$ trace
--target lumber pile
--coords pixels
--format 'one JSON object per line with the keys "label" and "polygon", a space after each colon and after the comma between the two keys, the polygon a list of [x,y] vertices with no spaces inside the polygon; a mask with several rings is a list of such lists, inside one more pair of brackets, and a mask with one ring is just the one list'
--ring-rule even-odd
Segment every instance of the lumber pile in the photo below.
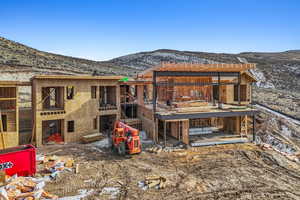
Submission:
{"label": "lumber pile", "polygon": [[166,178],[161,176],[149,176],[147,177],[146,177],[144,181],[141,181],[138,183],[139,187],[143,189],[144,190],[152,188],[158,189],[162,189],[165,188],[166,184]]}
{"label": "lumber pile", "polygon": [[92,134],[86,135],[82,137],[82,142],[85,143],[89,143],[93,142],[98,141],[104,138],[103,134],[101,133],[94,133]]}
{"label": "lumber pile", "polygon": [[13,176],[6,179],[8,180],[4,182],[4,186],[0,189],[0,199],[7,200],[24,200],[45,199],[56,199],[59,198],[55,195],[50,194],[43,189],[45,185],[45,181],[36,178],[28,177],[21,177]]}

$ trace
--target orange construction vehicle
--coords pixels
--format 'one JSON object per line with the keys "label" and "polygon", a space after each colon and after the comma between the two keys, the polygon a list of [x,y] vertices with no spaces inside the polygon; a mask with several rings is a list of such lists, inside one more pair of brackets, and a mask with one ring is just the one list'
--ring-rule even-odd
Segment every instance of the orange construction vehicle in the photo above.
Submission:
{"label": "orange construction vehicle", "polygon": [[139,131],[137,129],[133,128],[126,124],[120,121],[116,121],[114,127],[114,129],[112,133],[112,148],[113,152],[117,152],[119,155],[132,154],[136,154],[141,152],[141,144],[139,135]]}

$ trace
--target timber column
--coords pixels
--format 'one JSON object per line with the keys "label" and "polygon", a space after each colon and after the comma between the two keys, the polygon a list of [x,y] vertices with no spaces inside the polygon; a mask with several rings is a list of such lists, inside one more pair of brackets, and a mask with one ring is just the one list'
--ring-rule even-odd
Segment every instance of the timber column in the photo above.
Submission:
{"label": "timber column", "polygon": [[153,119],[154,123],[153,138],[154,141],[157,142],[158,124],[158,119],[156,119],[156,105],[157,95],[157,91],[156,76],[157,76],[156,71],[153,71],[153,82],[152,80],[153,92],[152,90],[153,94],[152,100],[153,108]]}

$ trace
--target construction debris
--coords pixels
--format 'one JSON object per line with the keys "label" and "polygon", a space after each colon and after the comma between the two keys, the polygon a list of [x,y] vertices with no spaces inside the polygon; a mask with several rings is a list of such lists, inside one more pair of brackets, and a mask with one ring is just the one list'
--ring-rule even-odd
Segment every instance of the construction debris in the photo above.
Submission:
{"label": "construction debris", "polygon": [[38,162],[39,160],[41,165],[42,164],[43,169],[41,170],[45,173],[49,175],[47,177],[47,175],[45,176],[46,178],[55,179],[57,175],[61,172],[65,170],[69,171],[73,171],[74,166],[74,160],[73,158],[63,157],[59,157],[55,155],[49,156],[44,156],[38,155]]}
{"label": "construction debris", "polygon": [[112,144],[111,143],[110,139],[107,137],[103,139],[92,143],[90,145],[94,147],[101,148],[107,148],[111,147]]}
{"label": "construction debris", "polygon": [[183,148],[183,146],[171,147],[153,146],[155,147],[152,147],[148,148],[145,150],[151,153],[157,153],[166,152],[168,153],[173,152],[177,152],[185,150]]}
{"label": "construction debris", "polygon": [[120,192],[120,188],[118,187],[104,187],[101,192],[100,194],[102,197],[102,195],[106,196],[110,196],[110,198],[116,198],[117,196]]}
{"label": "construction debris", "polygon": [[63,144],[64,142],[62,137],[61,134],[57,133],[56,133],[54,134],[53,134],[47,138],[47,144]]}
{"label": "construction debris", "polygon": [[78,189],[79,194],[75,196],[69,196],[60,198],[57,200],[79,200],[93,194],[94,193],[94,189],[88,190],[84,189],[80,189],[79,191]]}
{"label": "construction debris", "polygon": [[286,158],[290,160],[295,162],[300,163],[300,161],[298,157],[300,157],[299,155],[300,155],[300,154],[288,154],[288,153],[280,151],[272,146],[272,145],[267,144],[263,143],[259,143],[261,144],[257,144],[264,150],[273,150],[285,156],[286,156]]}
{"label": "construction debris", "polygon": [[75,171],[76,174],[80,173],[79,172],[79,164],[76,164]]}
{"label": "construction debris", "polygon": [[166,178],[165,178],[161,176],[149,176],[147,177],[146,177],[144,181],[142,181],[138,182],[138,186],[144,190],[151,189],[149,188],[161,189],[165,188],[166,184]]}
{"label": "construction debris", "polygon": [[17,200],[22,199],[26,200],[41,199],[55,199],[59,198],[55,195],[50,194],[43,190],[45,184],[44,180],[30,177],[17,177],[16,175],[11,177],[6,181],[4,186],[0,188],[1,199],[8,200]]}

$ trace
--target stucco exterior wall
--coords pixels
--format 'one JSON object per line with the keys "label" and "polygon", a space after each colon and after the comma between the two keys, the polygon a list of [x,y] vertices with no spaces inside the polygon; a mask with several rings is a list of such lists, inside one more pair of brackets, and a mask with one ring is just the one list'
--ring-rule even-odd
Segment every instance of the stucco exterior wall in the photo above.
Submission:
{"label": "stucco exterior wall", "polygon": [[[99,120],[99,116],[102,115],[115,114],[119,120],[120,116],[120,103],[119,99],[120,89],[117,80],[61,80],[33,79],[33,107],[34,123],[35,127],[34,130],[37,147],[42,144],[42,120],[63,120],[63,126],[62,134],[65,142],[73,142],[80,141],[82,136],[92,133],[99,132],[100,125]],[[42,106],[42,87],[64,87],[64,104],[63,109],[55,110],[45,110]],[[117,101],[117,109],[99,111],[99,86],[112,86],[116,87],[115,93]],[[74,86],[74,95],[73,99],[67,99],[66,90],[66,86]],[[67,123],[73,119],[75,123],[75,128],[74,132],[67,132]],[[91,86],[97,86],[97,94],[95,99],[92,99],[91,90]],[[94,129],[93,122],[96,117],[98,125],[96,130]]]}

